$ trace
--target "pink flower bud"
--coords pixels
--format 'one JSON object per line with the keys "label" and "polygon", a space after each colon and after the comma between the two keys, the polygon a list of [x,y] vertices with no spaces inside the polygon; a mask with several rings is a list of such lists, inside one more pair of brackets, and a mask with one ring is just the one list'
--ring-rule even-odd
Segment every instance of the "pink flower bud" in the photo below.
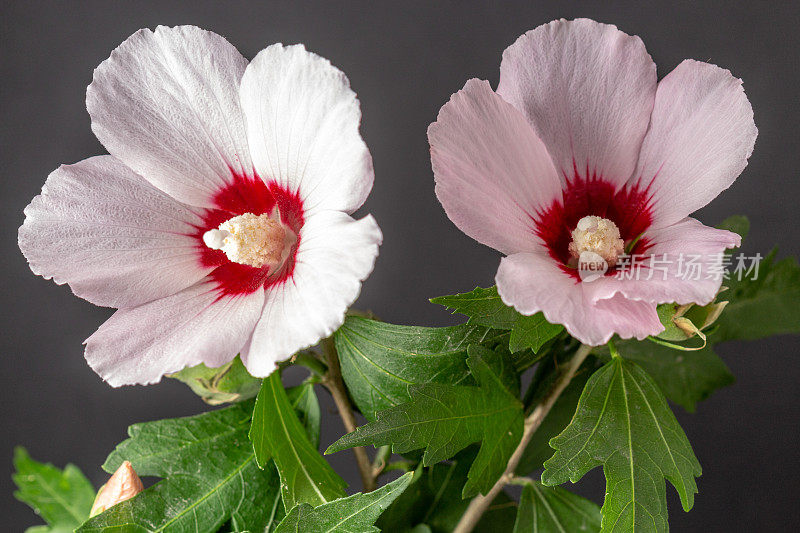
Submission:
{"label": "pink flower bud", "polygon": [[96,497],[90,513],[90,517],[100,514],[109,508],[133,497],[144,490],[142,482],[136,473],[129,461],[124,461],[122,464],[111,477],[106,484],[101,487]]}

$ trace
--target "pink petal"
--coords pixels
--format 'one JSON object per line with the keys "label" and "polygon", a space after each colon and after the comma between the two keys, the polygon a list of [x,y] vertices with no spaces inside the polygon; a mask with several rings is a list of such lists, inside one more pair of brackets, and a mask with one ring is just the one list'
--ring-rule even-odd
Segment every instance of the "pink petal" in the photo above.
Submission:
{"label": "pink petal", "polygon": [[136,308],[119,310],[85,341],[87,362],[103,379],[113,386],[156,383],[163,375],[202,363],[210,367],[218,367],[232,360],[246,342],[257,321],[264,302],[264,291],[232,297],[220,297],[213,284],[205,282],[193,286],[175,295],[154,301]]}
{"label": "pink petal", "polygon": [[465,233],[482,243],[507,254],[538,249],[538,239],[534,234],[533,216],[560,195],[560,183],[545,148],[521,113],[493,92],[487,82],[472,79],[441,108],[437,121],[428,130],[433,168],[436,180],[436,193],[450,219]]}
{"label": "pink petal", "polygon": [[261,51],[248,66],[241,83],[241,101],[245,112],[250,149],[257,172],[266,182],[275,181],[294,192],[299,192],[307,211],[312,212],[317,209],[333,209],[351,213],[363,204],[371,189],[373,181],[372,159],[359,131],[361,115],[359,103],[345,75],[327,60],[306,50],[302,45],[286,46],[275,44]]}
{"label": "pink petal", "polygon": [[248,349],[242,352],[242,360],[252,375],[267,376],[274,370],[276,363],[332,334],[344,321],[346,311],[359,295],[362,281],[371,273],[382,237],[375,220],[370,216],[355,220],[343,213],[334,211],[321,211],[310,217],[304,226],[293,277],[283,284],[268,289],[263,314],[257,325]]}
{"label": "pink petal", "polygon": [[539,27],[522,36],[503,53],[498,93],[526,115],[547,147],[557,169],[563,175],[571,179],[576,172],[584,178],[596,176],[621,185],[628,180],[635,166],[640,147],[648,125],[656,88],[656,67],[640,39],[621,32],[616,27],[584,19],[568,21],[562,19]]}
{"label": "pink petal", "polygon": [[219,35],[191,26],[169,28],[161,26],[153,32],[148,29],[140,30],[125,41],[95,70],[94,78],[87,91],[87,107],[92,119],[92,130],[108,151],[156,186],[183,202],[209,208],[212,195],[232,179],[232,174],[249,175],[252,171],[243,118],[239,102],[239,84],[247,62],[232,45]]}
{"label": "pink petal", "polygon": [[583,288],[595,282],[582,283],[569,276],[550,257],[537,253],[519,253],[502,259],[496,278],[498,291],[503,301],[526,316],[541,311],[549,322],[564,325],[568,332],[582,343],[593,346],[605,344],[615,333],[622,338],[635,337],[640,340],[664,330],[657,316],[655,304],[627,299],[620,295],[604,300],[593,302]]}
{"label": "pink petal", "polygon": [[651,127],[644,141],[635,176],[643,186],[648,186],[654,200],[654,225],[661,227],[680,221],[715,198],[720,192],[729,187],[743,170],[752,152],[757,134],[752,109],[739,80],[728,71],[706,63],[686,59],[659,83],[652,118]]}
{"label": "pink petal", "polygon": [[[619,293],[627,298],[657,303],[676,303],[680,304],[697,303],[703,305],[711,302],[719,291],[722,281],[723,253],[725,249],[740,246],[741,237],[734,233],[705,226],[695,219],[688,218],[666,228],[647,230],[644,238],[654,243],[647,251],[653,262],[646,258],[641,259],[644,268],[630,272],[630,279],[607,276],[584,284],[593,301],[611,298]],[[690,261],[698,267],[690,266]]]}
{"label": "pink petal", "polygon": [[26,219],[19,231],[19,245],[34,273],[61,284],[68,283],[75,294],[98,305],[117,307],[132,307],[176,293],[203,278],[211,268],[202,267],[196,250],[197,242],[191,235],[201,220],[189,207],[176,201],[153,186],[112,156],[98,156],[67,166],[63,166],[50,174],[42,190],[25,210]]}

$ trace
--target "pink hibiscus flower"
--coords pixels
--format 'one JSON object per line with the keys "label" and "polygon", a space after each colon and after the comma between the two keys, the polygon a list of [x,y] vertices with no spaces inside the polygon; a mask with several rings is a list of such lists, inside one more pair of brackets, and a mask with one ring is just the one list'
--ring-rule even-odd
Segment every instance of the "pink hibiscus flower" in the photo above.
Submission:
{"label": "pink hibiscus flower", "polygon": [[194,26],[139,31],[126,40],[96,69],[86,97],[93,131],[110,153],[56,169],[25,211],[26,219],[19,232],[19,245],[35,273],[69,285],[75,294],[95,304],[119,309],[85,343],[88,364],[111,385],[157,382],[163,375],[201,362],[216,368],[239,354],[250,373],[263,377],[273,372],[277,362],[329,335],[338,327],[372,269],[382,237],[371,215],[357,221],[348,215],[361,206],[372,188],[373,174],[370,154],[359,134],[360,108],[344,74],[302,46],[271,45],[249,62],[224,38]]}
{"label": "pink hibiscus flower", "polygon": [[[526,33],[504,52],[497,92],[485,81],[471,80],[443,107],[429,132],[437,195],[451,220],[466,234],[504,254],[495,280],[503,302],[528,315],[541,311],[550,322],[564,324],[570,334],[588,345],[605,344],[613,334],[641,339],[664,330],[656,313],[656,304],[668,302],[707,304],[720,290],[722,251],[740,244],[738,235],[704,226],[688,216],[727,189],[746,166],[757,135],[752,109],[739,80],[717,66],[687,59],[657,83],[656,68],[641,40],[607,25],[584,19],[554,21]],[[583,278],[579,267],[587,254],[608,268],[604,275]],[[687,263],[692,262],[692,275],[687,275]]]}

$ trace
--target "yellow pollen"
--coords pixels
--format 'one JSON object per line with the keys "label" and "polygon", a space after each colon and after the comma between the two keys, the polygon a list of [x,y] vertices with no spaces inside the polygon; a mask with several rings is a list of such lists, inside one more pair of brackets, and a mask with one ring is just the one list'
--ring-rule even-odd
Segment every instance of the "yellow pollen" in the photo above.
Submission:
{"label": "yellow pollen", "polygon": [[260,215],[246,213],[232,218],[221,224],[218,228],[207,231],[203,237],[205,243],[210,249],[222,250],[230,261],[258,268],[266,266],[274,267],[283,263],[288,255],[291,246],[296,239],[294,233],[283,225],[277,216],[267,213]]}
{"label": "yellow pollen", "polygon": [[569,252],[575,258],[579,258],[583,252],[592,252],[598,254],[606,261],[609,267],[613,267],[624,250],[624,241],[621,237],[619,229],[614,222],[608,219],[596,216],[587,216],[579,220],[576,227],[572,232],[572,241],[569,245]]}

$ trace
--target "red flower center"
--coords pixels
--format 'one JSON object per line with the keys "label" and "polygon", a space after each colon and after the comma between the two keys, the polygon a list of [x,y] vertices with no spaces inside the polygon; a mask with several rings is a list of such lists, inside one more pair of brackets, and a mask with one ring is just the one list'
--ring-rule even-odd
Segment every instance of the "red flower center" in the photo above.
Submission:
{"label": "red flower center", "polygon": [[[221,295],[249,294],[262,287],[267,288],[284,282],[292,276],[296,262],[296,255],[300,240],[300,231],[304,223],[304,214],[303,203],[299,195],[274,182],[265,183],[258,175],[248,176],[234,174],[232,182],[217,192],[213,199],[215,208],[208,209],[202,214],[203,222],[196,229],[194,236],[197,240],[197,247],[202,265],[215,268],[209,275],[217,284]],[[297,238],[286,260],[279,269],[271,273],[269,266],[258,268],[230,261],[223,251],[209,248],[203,241],[203,236],[207,231],[218,228],[222,223],[234,217],[248,213],[259,215],[271,212],[276,206],[282,222],[294,232]]]}
{"label": "red flower center", "polygon": [[[574,178],[568,178],[561,197],[555,200],[545,209],[534,217],[535,232],[544,242],[550,256],[557,261],[563,270],[579,281],[580,279],[577,269],[568,266],[571,257],[569,246],[572,239],[571,232],[576,228],[578,221],[584,217],[593,215],[611,220],[620,231],[620,236],[628,247],[635,241],[633,248],[626,251],[632,255],[643,254],[650,246],[646,238],[639,238],[652,223],[652,213],[649,193],[636,187],[626,187],[618,191],[612,183],[596,175],[585,178],[576,173]],[[617,268],[610,268],[605,275],[614,275]]]}

